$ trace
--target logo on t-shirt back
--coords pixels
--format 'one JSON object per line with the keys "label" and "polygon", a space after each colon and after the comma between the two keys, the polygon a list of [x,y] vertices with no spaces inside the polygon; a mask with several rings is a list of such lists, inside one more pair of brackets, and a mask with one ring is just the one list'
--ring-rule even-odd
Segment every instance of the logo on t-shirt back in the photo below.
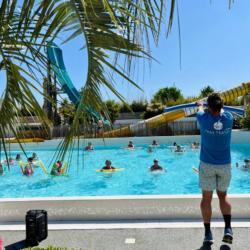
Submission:
{"label": "logo on t-shirt back", "polygon": [[223,124],[220,120],[216,122],[213,124],[213,126],[215,130],[222,130],[223,128]]}

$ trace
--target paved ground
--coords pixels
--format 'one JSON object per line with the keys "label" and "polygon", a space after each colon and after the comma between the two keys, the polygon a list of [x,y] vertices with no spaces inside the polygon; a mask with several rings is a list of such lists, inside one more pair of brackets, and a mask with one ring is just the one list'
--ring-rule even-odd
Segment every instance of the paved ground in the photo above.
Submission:
{"label": "paved ground", "polygon": [[[101,230],[60,230],[50,231],[47,239],[39,244],[42,247],[53,245],[77,249],[88,250],[210,250],[208,249],[217,250],[250,250],[250,228],[234,228],[234,237],[235,239],[233,245],[226,245],[221,242],[223,228],[214,228],[213,230],[215,242],[212,246],[202,246],[203,229],[196,228],[190,229],[123,229]],[[25,231],[2,231],[0,234],[4,241],[4,246],[6,246],[22,240],[25,238]],[[126,239],[131,239],[127,241],[133,241],[134,238],[136,243],[125,243]],[[9,248],[6,249],[21,249],[19,248]]]}

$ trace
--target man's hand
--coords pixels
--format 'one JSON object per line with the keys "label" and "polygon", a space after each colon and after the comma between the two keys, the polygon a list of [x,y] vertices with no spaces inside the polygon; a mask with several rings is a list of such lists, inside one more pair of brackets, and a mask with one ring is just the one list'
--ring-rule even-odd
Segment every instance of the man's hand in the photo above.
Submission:
{"label": "man's hand", "polygon": [[204,112],[203,101],[197,101],[196,104],[198,107],[198,112]]}
{"label": "man's hand", "polygon": [[197,101],[196,104],[198,106],[203,106],[203,101]]}

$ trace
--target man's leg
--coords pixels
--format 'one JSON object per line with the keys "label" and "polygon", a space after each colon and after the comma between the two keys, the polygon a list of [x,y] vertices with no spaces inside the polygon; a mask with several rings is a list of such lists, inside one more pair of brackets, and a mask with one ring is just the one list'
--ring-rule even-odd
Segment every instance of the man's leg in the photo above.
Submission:
{"label": "man's leg", "polygon": [[211,191],[204,191],[203,189],[202,194],[202,198],[201,203],[200,205],[203,219],[204,223],[210,223],[212,214],[212,207],[211,205],[213,192]]}
{"label": "man's leg", "polygon": [[222,192],[217,190],[217,194],[219,199],[220,207],[221,212],[223,216],[226,215],[230,215],[231,217],[231,205],[228,200],[227,197],[227,192]]}
{"label": "man's leg", "polygon": [[225,230],[224,234],[223,241],[228,243],[232,243],[233,238],[233,234],[231,226],[231,205],[228,200],[227,197],[227,192],[222,192],[217,190],[217,194],[219,199],[221,213],[222,213],[225,223]]}
{"label": "man's leg", "polygon": [[212,233],[211,232],[210,228],[210,224],[212,213],[212,207],[211,205],[213,192],[211,191],[207,191],[203,190],[202,193],[202,198],[200,206],[203,219],[204,223],[205,231],[205,235],[204,242],[207,242],[212,243],[213,241]]}

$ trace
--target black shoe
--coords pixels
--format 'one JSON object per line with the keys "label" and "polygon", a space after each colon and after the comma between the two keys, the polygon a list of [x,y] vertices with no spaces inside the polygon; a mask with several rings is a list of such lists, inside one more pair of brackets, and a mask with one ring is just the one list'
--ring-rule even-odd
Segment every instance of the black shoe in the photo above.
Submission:
{"label": "black shoe", "polygon": [[213,241],[213,236],[211,231],[208,232],[210,233],[206,233],[203,241],[203,244],[213,244],[214,240]]}
{"label": "black shoe", "polygon": [[233,235],[232,228],[225,228],[224,233],[224,235],[222,241],[226,243],[232,244],[233,240]]}

